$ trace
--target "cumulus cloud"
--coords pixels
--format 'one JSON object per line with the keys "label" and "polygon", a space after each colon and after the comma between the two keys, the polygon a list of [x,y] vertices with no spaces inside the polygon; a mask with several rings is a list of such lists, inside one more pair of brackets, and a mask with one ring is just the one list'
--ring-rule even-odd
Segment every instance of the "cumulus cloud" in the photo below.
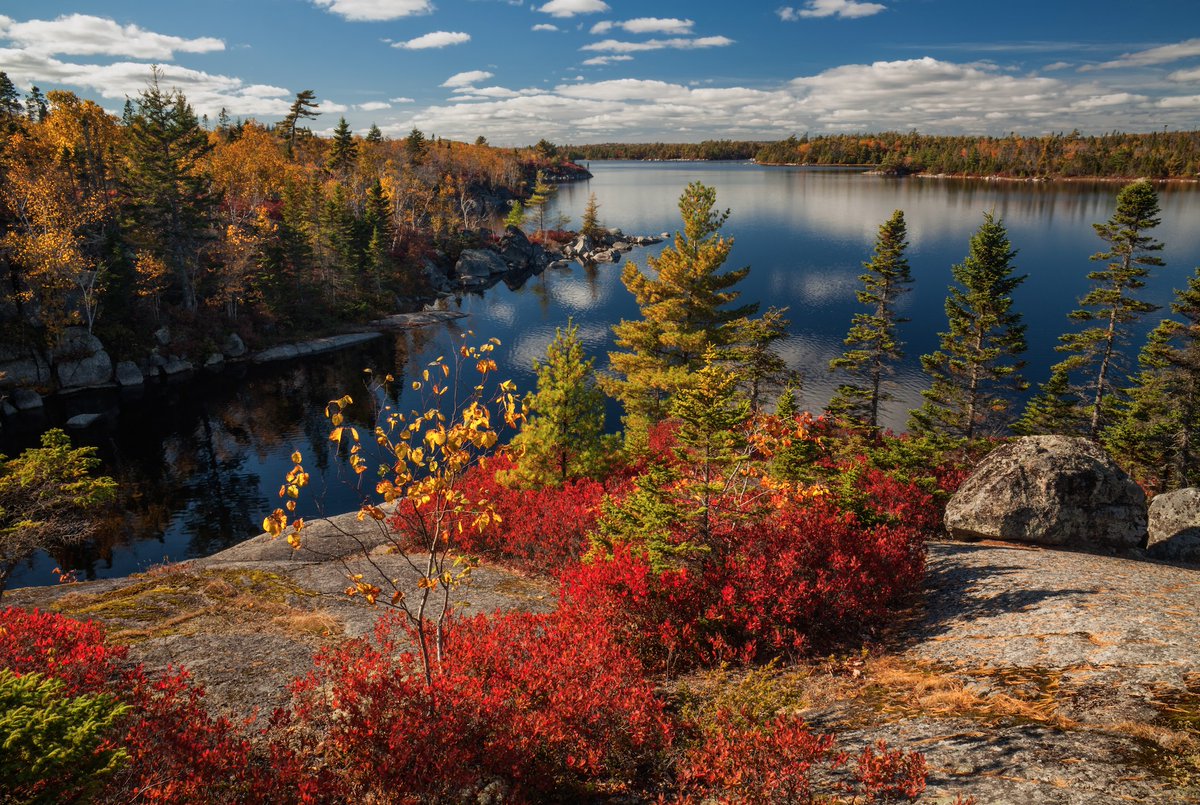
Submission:
{"label": "cumulus cloud", "polygon": [[389,102],[393,104],[405,104],[414,103],[415,99],[408,97],[400,96],[402,97],[394,97],[389,99]]}
{"label": "cumulus cloud", "polygon": [[588,58],[581,63],[585,66],[601,66],[616,62],[632,61],[634,57],[629,55],[610,55],[606,56],[600,56]]}
{"label": "cumulus cloud", "polygon": [[695,22],[689,19],[642,17],[619,22],[603,21],[592,26],[589,33],[596,34],[606,34],[614,28],[619,28],[634,34],[656,33],[685,35],[691,34]]}
{"label": "cumulus cloud", "polygon": [[481,70],[471,70],[457,73],[451,76],[440,85],[448,88],[465,87],[493,77],[493,73]]}
{"label": "cumulus cloud", "polygon": [[313,0],[314,4],[351,21],[380,21],[396,19],[408,16],[430,13],[433,9],[432,3],[427,0]]}
{"label": "cumulus cloud", "polygon": [[560,30],[556,25],[545,23],[533,25],[531,30],[538,32],[538,31],[545,32],[556,32]]}
{"label": "cumulus cloud", "polygon": [[1200,55],[1200,38],[1194,38],[1177,43],[1124,54],[1116,59],[1080,69],[1110,69],[1115,68],[1149,66],[1163,64]]}
{"label": "cumulus cloud", "polygon": [[633,42],[610,39],[603,40],[583,46],[580,50],[602,52],[624,53],[650,51],[666,49],[694,49],[729,46],[735,41],[725,36],[709,36],[707,37],[659,39],[652,39],[639,42]]}
{"label": "cumulus cloud", "polygon": [[360,111],[379,111],[389,109],[391,108],[391,104],[387,102],[377,101],[372,101],[356,105],[355,108]]}
{"label": "cumulus cloud", "polygon": [[413,50],[440,48],[463,43],[470,41],[471,37],[468,33],[460,32],[436,31],[406,41],[393,43],[391,47]]}
{"label": "cumulus cloud", "polygon": [[809,0],[802,8],[788,7],[782,7],[776,11],[782,21],[796,21],[802,18],[822,18],[827,17],[850,18],[860,18],[874,15],[886,10],[887,6],[879,3],[869,2],[861,2],[857,0]]}
{"label": "cumulus cloud", "polygon": [[119,56],[167,61],[172,60],[175,52],[201,53],[225,50],[225,44],[222,40],[210,37],[189,39],[152,32],[133,24],[123,26],[111,19],[82,14],[61,15],[53,20],[31,20],[19,22],[0,15],[0,36],[10,41],[18,48],[46,55],[96,55]]}
{"label": "cumulus cloud", "polygon": [[541,6],[537,10],[556,17],[567,18],[584,14],[607,12],[611,8],[602,0],[549,0],[551,1]]}

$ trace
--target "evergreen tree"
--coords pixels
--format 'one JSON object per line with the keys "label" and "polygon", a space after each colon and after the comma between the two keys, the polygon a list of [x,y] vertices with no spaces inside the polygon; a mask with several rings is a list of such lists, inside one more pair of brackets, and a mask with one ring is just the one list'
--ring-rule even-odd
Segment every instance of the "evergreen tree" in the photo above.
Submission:
{"label": "evergreen tree", "polygon": [[904,252],[907,247],[905,218],[902,210],[895,210],[890,218],[880,226],[872,259],[863,264],[867,272],[859,277],[865,288],[857,292],[857,300],[870,311],[856,314],[844,342],[849,349],[840,357],[829,362],[831,371],[840,370],[851,374],[856,381],[840,384],[827,409],[832,416],[874,429],[878,427],[881,404],[895,398],[884,387],[884,382],[904,356],[897,334],[898,325],[909,321],[896,313],[899,297],[910,289],[912,277]]}
{"label": "evergreen tree", "polygon": [[1081,432],[1086,425],[1078,399],[1071,387],[1069,376],[1064,366],[1056,365],[1047,381],[1039,386],[1039,392],[1027,404],[1021,416],[1011,429],[1019,435],[1071,434]]}
{"label": "evergreen tree", "polygon": [[578,327],[569,321],[566,329],[557,328],[555,338],[548,347],[545,362],[535,362],[534,369],[537,375],[537,392],[527,396],[525,403],[527,417],[520,432],[511,442],[518,459],[513,479],[521,485],[535,488],[562,484],[569,479],[599,476],[610,463],[616,447],[612,438],[605,436],[604,396],[596,385],[593,359],[585,358],[583,345],[578,336]]}
{"label": "evergreen tree", "polygon": [[590,238],[595,239],[601,235],[604,231],[599,219],[598,212],[599,206],[597,200],[594,192],[589,195],[589,199],[582,217],[579,233]]}
{"label": "evergreen tree", "polygon": [[26,97],[25,104],[26,118],[32,122],[43,122],[48,114],[48,104],[45,96],[36,85],[31,87],[30,91]]}
{"label": "evergreen tree", "polygon": [[1171,309],[1185,321],[1164,320],[1151,334],[1139,357],[1141,370],[1126,393],[1126,400],[1119,405],[1116,420],[1103,434],[1103,442],[1132,469],[1135,477],[1157,492],[1200,484],[1200,270],[1196,271],[1184,289],[1177,291]]}
{"label": "evergreen tree", "polygon": [[312,90],[307,89],[298,93],[290,108],[288,113],[280,124],[283,135],[288,144],[288,155],[294,154],[294,148],[300,126],[300,121],[304,119],[315,119],[320,113],[315,110],[320,106],[316,101],[316,93]]}
{"label": "evergreen tree", "polygon": [[931,387],[922,393],[927,402],[912,414],[910,427],[919,433],[940,433],[968,439],[999,433],[1010,423],[1005,419],[1013,393],[1028,388],[1020,373],[1025,363],[1021,358],[1026,349],[1025,328],[1019,313],[1012,312],[1012,293],[1026,277],[1013,275],[1012,259],[1016,256],[1002,222],[985,212],[983,224],[971,238],[969,253],[963,263],[953,266],[952,273],[958,286],[951,286],[945,306],[950,329],[940,334],[941,350],[921,358],[924,371],[932,378]]}
{"label": "evergreen tree", "polygon": [[592,536],[592,550],[610,556],[617,545],[628,546],[645,557],[655,571],[661,572],[679,560],[693,555],[699,547],[678,535],[680,524],[687,520],[687,511],[676,498],[674,490],[680,479],[679,473],[674,466],[659,459],[651,461],[644,472],[634,479],[632,490],[622,498],[616,499],[606,496],[602,502],[596,531]]}
{"label": "evergreen tree", "polygon": [[545,230],[545,224],[546,208],[552,195],[556,192],[556,188],[545,180],[544,172],[540,170],[536,173],[535,183],[532,193],[525,203],[526,210],[532,210],[532,215],[537,223],[536,231],[540,234]]}
{"label": "evergreen tree", "polygon": [[383,142],[383,136],[381,131],[375,123],[372,123],[364,140],[369,143],[376,144]]}
{"label": "evergreen tree", "polygon": [[725,357],[732,366],[738,382],[738,387],[754,412],[761,411],[765,395],[786,386],[798,384],[799,377],[773,348],[775,344],[787,337],[789,323],[785,315],[786,309],[771,307],[759,317],[745,319],[740,322],[734,343],[727,351]]}
{"label": "evergreen tree", "polygon": [[419,161],[426,151],[427,141],[423,133],[418,128],[413,128],[405,140],[405,148],[410,160],[414,162]]}
{"label": "evergreen tree", "polygon": [[14,84],[5,72],[0,71],[0,117],[7,119],[12,119],[20,116],[22,112],[22,106],[19,94]]}
{"label": "evergreen tree", "polygon": [[1165,264],[1153,254],[1164,247],[1145,233],[1160,224],[1157,194],[1150,182],[1140,181],[1127,186],[1118,193],[1116,212],[1106,223],[1093,225],[1098,236],[1108,245],[1107,249],[1092,256],[1093,261],[1110,261],[1103,269],[1090,272],[1087,276],[1097,285],[1080,300],[1081,308],[1069,314],[1072,320],[1098,324],[1061,337],[1057,349],[1070,355],[1059,364],[1069,375],[1084,377],[1081,389],[1087,417],[1086,434],[1094,440],[1099,438],[1106,413],[1110,412],[1115,385],[1114,373],[1121,361],[1119,343],[1128,337],[1129,327],[1143,314],[1157,310],[1158,306],[1135,298],[1134,293],[1145,285],[1150,268]]}
{"label": "evergreen tree", "polygon": [[211,182],[205,171],[205,159],[212,146],[183,94],[178,91],[166,92],[159,85],[160,73],[155,69],[148,87],[137,98],[135,112],[127,132],[127,167],[125,179],[131,212],[140,247],[159,256],[174,274],[186,310],[196,310],[199,301],[197,285],[202,267],[201,252],[212,237],[211,224],[215,205],[211,195]]}
{"label": "evergreen tree", "polygon": [[736,343],[743,322],[757,311],[757,304],[734,306],[740,293],[731,289],[749,273],[749,267],[721,272],[733,244],[731,239],[721,237],[719,231],[729,214],[715,211],[716,190],[697,182],[689,185],[680,197],[679,205],[684,228],[657,258],[649,258],[647,274],[631,262],[623,266],[622,282],[636,300],[643,318],[633,321],[623,320],[614,327],[618,351],[610,352],[610,374],[600,380],[605,391],[623,403],[627,438],[635,445],[644,437],[650,424],[666,418],[672,396],[695,381],[694,373],[701,368],[708,347],[726,348]]}
{"label": "evergreen tree", "polygon": [[524,226],[527,216],[523,205],[520,199],[514,199],[504,221],[505,227],[514,227],[519,229]]}
{"label": "evergreen tree", "polygon": [[349,172],[354,165],[357,157],[358,146],[344,117],[342,117],[334,131],[329,156],[325,166],[331,171],[344,174]]}

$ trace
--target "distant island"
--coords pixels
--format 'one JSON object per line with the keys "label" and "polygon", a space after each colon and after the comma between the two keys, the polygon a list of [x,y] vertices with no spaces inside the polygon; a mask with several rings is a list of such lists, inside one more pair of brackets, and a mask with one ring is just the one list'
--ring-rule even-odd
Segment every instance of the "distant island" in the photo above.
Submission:
{"label": "distant island", "polygon": [[1139,134],[1115,133],[1086,137],[1077,131],[1036,136],[1010,134],[1004,137],[920,134],[914,131],[791,137],[776,142],[756,141],[710,140],[698,143],[614,143],[563,146],[561,150],[575,160],[752,160],[760,164],[783,165],[866,167],[897,175],[921,174],[1032,179],[1196,179],[1200,174],[1200,131],[1155,132]]}

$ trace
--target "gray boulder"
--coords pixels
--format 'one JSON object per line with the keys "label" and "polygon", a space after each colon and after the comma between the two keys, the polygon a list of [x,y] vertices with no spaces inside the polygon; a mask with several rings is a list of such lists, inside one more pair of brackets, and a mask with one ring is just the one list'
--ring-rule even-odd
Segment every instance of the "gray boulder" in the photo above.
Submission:
{"label": "gray boulder", "polygon": [[139,386],[143,385],[144,381],[143,373],[135,363],[131,361],[121,361],[116,364],[115,371],[115,380],[121,387]]}
{"label": "gray boulder", "polygon": [[82,327],[72,327],[65,330],[53,352],[56,371],[60,385],[64,387],[81,387],[105,384],[111,381],[113,372],[113,364],[99,339]]}
{"label": "gray boulder", "polygon": [[1149,509],[1147,553],[1153,558],[1194,563],[1200,563],[1200,488],[1190,487],[1155,496],[1152,500]]}
{"label": "gray boulder", "polygon": [[501,237],[499,243],[499,252],[502,259],[509,265],[515,268],[520,269],[528,267],[535,254],[535,245],[529,241],[523,231],[516,227],[508,226]]}
{"label": "gray boulder", "polygon": [[99,413],[86,413],[73,416],[67,420],[65,424],[68,429],[86,429],[102,418]]}
{"label": "gray boulder", "polygon": [[580,235],[570,247],[573,254],[580,255],[586,255],[595,249],[595,244],[591,237],[584,235]]}
{"label": "gray boulder", "polygon": [[948,502],[944,523],[951,536],[962,538],[988,538],[1062,547],[1101,548],[1128,548],[1140,546],[1148,533],[1144,491],[1098,446],[1086,439],[1061,436],[1036,436],[1016,439],[991,452]]}
{"label": "gray boulder", "polygon": [[191,373],[194,369],[193,365],[188,361],[174,356],[163,368],[162,372],[168,376],[176,376]]}
{"label": "gray boulder", "polygon": [[224,366],[225,358],[223,354],[219,352],[214,352],[208,356],[204,364],[204,369],[211,371],[220,371]]}
{"label": "gray boulder", "polygon": [[31,386],[48,384],[52,379],[51,367],[40,351],[27,344],[9,343],[0,345],[0,385]]}
{"label": "gray boulder", "polygon": [[447,268],[432,260],[426,258],[422,260],[422,273],[429,286],[435,291],[443,290],[449,287]]}
{"label": "gray boulder", "polygon": [[225,357],[233,359],[244,357],[247,352],[247,348],[243,341],[237,333],[230,333],[224,341],[221,350]]}
{"label": "gray boulder", "polygon": [[171,336],[169,328],[164,325],[156,330],[153,334],[156,342],[159,346],[167,346],[171,340]]}
{"label": "gray boulder", "polygon": [[501,274],[508,270],[508,265],[497,252],[486,249],[476,249],[463,251],[456,264],[455,270],[458,277],[463,280],[485,280],[494,275]]}
{"label": "gray boulder", "polygon": [[42,408],[44,403],[42,397],[36,392],[30,389],[22,388],[13,391],[10,400],[13,406],[19,411],[28,411]]}

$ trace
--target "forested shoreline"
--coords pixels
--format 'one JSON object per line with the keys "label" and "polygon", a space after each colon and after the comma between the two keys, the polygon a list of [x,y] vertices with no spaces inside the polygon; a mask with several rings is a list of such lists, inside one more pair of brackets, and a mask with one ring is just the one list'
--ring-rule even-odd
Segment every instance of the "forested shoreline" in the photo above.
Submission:
{"label": "forested shoreline", "polygon": [[690,144],[606,144],[565,146],[563,150],[573,159],[680,160],[753,160],[759,164],[784,165],[870,167],[893,174],[946,174],[966,177],[1160,179],[1196,179],[1200,172],[1200,131],[1107,134],[1087,137],[1077,132],[1032,136],[1012,134],[1004,137],[924,135],[914,131],[792,137],[775,142],[721,140]]}

